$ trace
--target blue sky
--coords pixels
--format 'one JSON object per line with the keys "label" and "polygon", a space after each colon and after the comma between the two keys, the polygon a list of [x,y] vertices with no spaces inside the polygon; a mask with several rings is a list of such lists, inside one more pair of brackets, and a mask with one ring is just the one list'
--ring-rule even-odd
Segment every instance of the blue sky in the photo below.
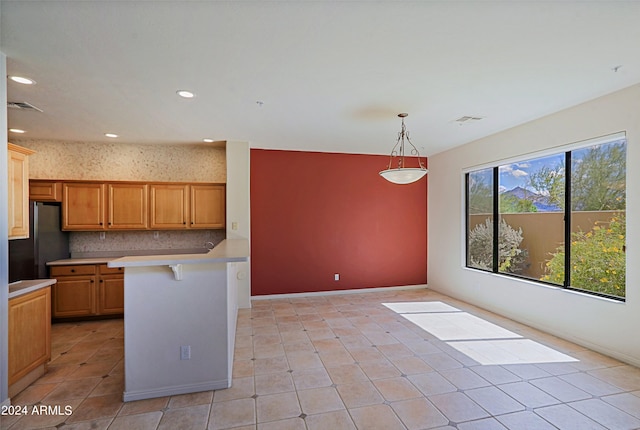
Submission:
{"label": "blue sky", "polygon": [[499,173],[499,186],[500,192],[510,190],[519,186],[523,188],[531,189],[529,182],[530,175],[536,172],[545,166],[551,169],[555,170],[560,166],[564,166],[564,153],[534,159],[521,162],[508,164],[500,166]]}

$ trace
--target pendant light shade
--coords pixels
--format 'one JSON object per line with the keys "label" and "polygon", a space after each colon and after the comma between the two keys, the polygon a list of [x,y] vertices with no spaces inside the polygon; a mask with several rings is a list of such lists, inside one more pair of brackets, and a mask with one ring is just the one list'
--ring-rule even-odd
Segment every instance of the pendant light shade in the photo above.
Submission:
{"label": "pendant light shade", "polygon": [[428,170],[421,168],[398,168],[394,169],[389,169],[378,172],[381,176],[390,182],[397,184],[407,184],[415,182],[420,179],[428,173]]}
{"label": "pendant light shade", "polygon": [[[427,174],[428,172],[420,157],[419,151],[410,140],[404,121],[404,118],[408,116],[407,112],[398,114],[402,121],[401,131],[398,134],[398,138],[396,143],[392,149],[390,156],[389,164],[387,169],[379,172],[382,177],[390,182],[397,184],[409,184],[417,181]],[[407,167],[405,161],[405,138],[410,146],[410,155],[416,158],[417,167]]]}

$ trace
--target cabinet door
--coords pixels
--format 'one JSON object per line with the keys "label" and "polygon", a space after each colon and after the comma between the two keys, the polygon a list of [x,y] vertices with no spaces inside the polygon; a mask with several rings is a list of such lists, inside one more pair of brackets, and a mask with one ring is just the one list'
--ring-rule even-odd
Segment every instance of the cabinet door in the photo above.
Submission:
{"label": "cabinet door", "polygon": [[188,185],[153,184],[149,185],[150,193],[150,229],[178,229],[187,228],[188,214],[188,196]]}
{"label": "cabinet door", "polygon": [[147,184],[117,184],[113,183],[107,185],[108,189],[108,229],[146,229],[148,225],[147,188]]}
{"label": "cabinet door", "polygon": [[63,230],[105,230],[105,210],[104,185],[100,183],[63,183]]}
{"label": "cabinet door", "polygon": [[10,149],[8,152],[8,190],[9,200],[8,205],[9,239],[29,238],[28,183],[28,161],[27,154]]}
{"label": "cabinet door", "polygon": [[50,330],[51,326],[51,303],[50,288],[48,287],[9,300],[8,311],[8,385],[12,384],[42,364],[47,362],[51,356]]}
{"label": "cabinet door", "polygon": [[52,315],[54,318],[67,317],[88,316],[96,313],[95,276],[70,276],[66,277],[57,277],[57,282],[53,287],[52,307],[53,309]]}
{"label": "cabinet door", "polygon": [[40,202],[62,202],[62,182],[40,180],[29,180],[29,199]]}
{"label": "cabinet door", "polygon": [[209,228],[213,229],[225,227],[225,185],[191,185],[191,211],[190,228]]}
{"label": "cabinet door", "polygon": [[111,274],[109,275],[101,275],[99,278],[99,283],[98,288],[99,292],[98,309],[98,313],[101,315],[114,314],[124,314],[124,275],[120,274]]}

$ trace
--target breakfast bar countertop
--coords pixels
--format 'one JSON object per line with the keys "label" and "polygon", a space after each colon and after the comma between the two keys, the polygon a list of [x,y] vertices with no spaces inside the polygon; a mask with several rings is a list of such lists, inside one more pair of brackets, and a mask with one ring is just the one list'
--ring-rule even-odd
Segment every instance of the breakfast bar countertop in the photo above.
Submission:
{"label": "breakfast bar countertop", "polygon": [[9,299],[15,298],[23,295],[54,284],[57,282],[56,279],[39,279],[35,280],[27,280],[19,281],[9,284]]}
{"label": "breakfast bar countertop", "polygon": [[175,254],[159,255],[131,256],[114,259],[108,262],[108,267],[132,267],[157,266],[183,264],[218,263],[239,262],[247,261],[249,256],[249,247],[248,240],[244,239],[226,239],[209,251],[205,253],[195,254]]}

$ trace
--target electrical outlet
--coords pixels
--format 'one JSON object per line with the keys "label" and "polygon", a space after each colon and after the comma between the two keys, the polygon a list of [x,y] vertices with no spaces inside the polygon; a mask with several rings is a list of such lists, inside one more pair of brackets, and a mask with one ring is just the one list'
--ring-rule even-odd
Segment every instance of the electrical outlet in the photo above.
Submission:
{"label": "electrical outlet", "polygon": [[106,236],[106,233],[104,232],[100,232],[99,237],[100,240],[104,240]]}
{"label": "electrical outlet", "polygon": [[158,231],[154,231],[153,236],[153,238],[157,240],[158,238],[159,240],[159,233]]}
{"label": "electrical outlet", "polygon": [[184,345],[180,347],[180,359],[183,360],[190,360],[191,356],[191,349],[190,345]]}
{"label": "electrical outlet", "polygon": [[334,273],[334,279],[335,281],[339,281],[340,280],[340,276],[337,272],[335,275]]}

